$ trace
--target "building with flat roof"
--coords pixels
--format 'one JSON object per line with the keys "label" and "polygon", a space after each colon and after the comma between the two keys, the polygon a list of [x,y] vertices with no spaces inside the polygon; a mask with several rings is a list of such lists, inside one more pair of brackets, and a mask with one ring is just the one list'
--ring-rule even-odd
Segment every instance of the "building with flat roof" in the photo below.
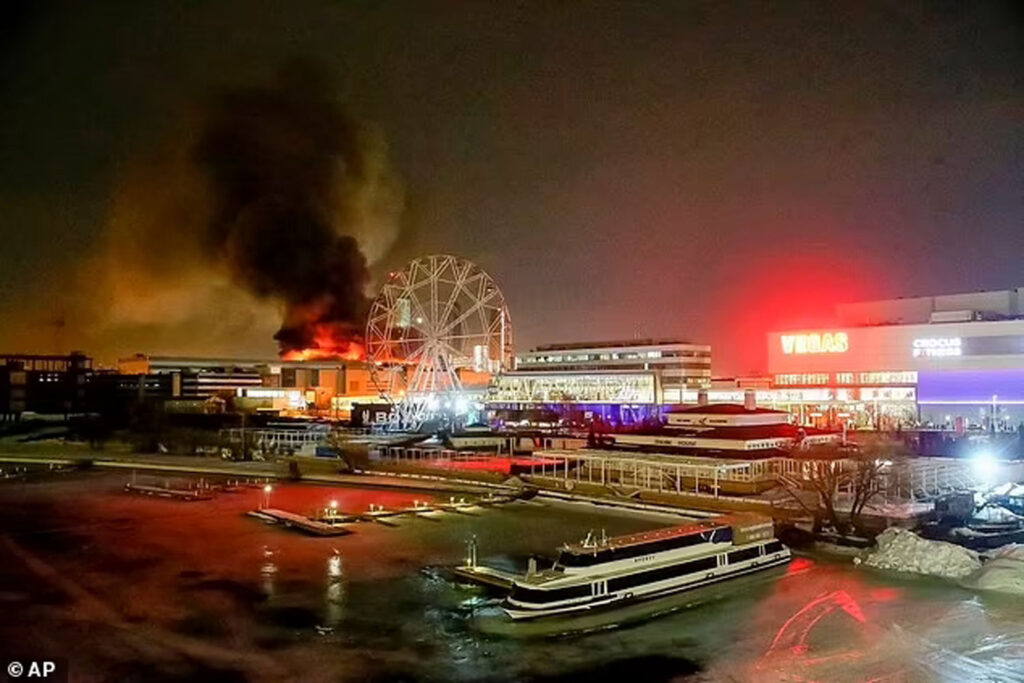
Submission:
{"label": "building with flat roof", "polygon": [[663,397],[670,399],[681,389],[707,387],[711,382],[711,347],[678,339],[635,339],[614,341],[568,343],[543,345],[516,355],[515,366],[517,371],[561,372],[650,371],[657,373]]}
{"label": "building with flat roof", "polygon": [[630,423],[656,415],[662,404],[680,402],[683,392],[708,387],[711,380],[711,347],[676,339],[637,339],[600,342],[585,342],[543,345],[516,355],[515,371],[503,373],[493,378],[488,396],[488,407],[505,412],[547,409],[573,420],[586,421],[597,418],[614,423]]}
{"label": "building with flat roof", "polygon": [[124,375],[141,375],[153,378],[170,376],[169,397],[176,400],[199,400],[228,395],[262,400],[275,410],[311,411],[334,415],[350,412],[355,401],[368,402],[379,398],[379,391],[371,378],[368,364],[359,361],[331,360],[285,361],[277,358],[261,359],[160,356],[138,354],[118,360],[119,372]]}
{"label": "building with flat roof", "polygon": [[1024,288],[1005,290],[845,304],[837,308],[837,318],[843,323],[833,327],[768,333],[768,368],[775,394],[771,398],[799,413],[804,421],[846,419],[879,427],[919,424],[961,429],[977,426],[994,431],[1015,428],[1024,420]]}
{"label": "building with flat roof", "polygon": [[4,419],[17,419],[22,413],[29,412],[44,414],[70,414],[83,411],[86,398],[86,386],[92,371],[92,359],[80,352],[73,352],[67,355],[15,354],[0,355],[0,416]]}

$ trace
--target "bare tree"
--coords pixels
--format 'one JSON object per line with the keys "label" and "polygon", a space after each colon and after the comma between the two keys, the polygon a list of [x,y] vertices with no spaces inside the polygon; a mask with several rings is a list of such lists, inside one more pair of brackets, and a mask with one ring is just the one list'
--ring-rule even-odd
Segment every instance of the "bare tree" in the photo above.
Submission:
{"label": "bare tree", "polygon": [[857,442],[855,464],[850,481],[851,503],[849,518],[854,530],[865,536],[865,521],[863,517],[864,510],[873,500],[890,492],[895,483],[888,475],[896,468],[901,467],[911,452],[903,442],[881,435],[862,436]]}
{"label": "bare tree", "polygon": [[780,477],[780,483],[794,501],[813,517],[813,532],[818,533],[826,523],[842,534],[844,526],[836,509],[836,497],[842,483],[842,464],[838,448],[820,447],[812,447],[797,454],[802,461],[800,465],[800,472]]}
{"label": "bare tree", "polygon": [[[898,442],[872,437],[858,443],[845,445],[831,444],[813,446],[794,453],[794,457],[802,461],[800,472],[780,478],[780,483],[794,501],[814,518],[814,533],[819,532],[824,524],[828,524],[840,534],[845,535],[851,530],[862,535],[866,532],[864,512],[873,501],[885,494],[890,484],[888,474],[905,454],[905,448]],[[845,503],[849,501],[848,512]]]}

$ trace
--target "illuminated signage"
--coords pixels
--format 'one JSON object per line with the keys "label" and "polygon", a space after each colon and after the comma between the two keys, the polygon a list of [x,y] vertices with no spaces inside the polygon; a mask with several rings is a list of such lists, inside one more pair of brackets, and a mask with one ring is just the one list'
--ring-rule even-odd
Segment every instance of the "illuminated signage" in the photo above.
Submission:
{"label": "illuminated signage", "polygon": [[918,373],[914,371],[870,371],[868,372],[805,373],[798,373],[778,374],[774,376],[774,386],[849,386],[872,385],[913,385],[918,383]]}
{"label": "illuminated signage", "polygon": [[913,357],[949,357],[962,355],[962,339],[958,337],[938,337],[936,338],[920,338],[913,340],[912,349]]}
{"label": "illuminated signage", "polygon": [[833,333],[816,333],[789,335],[781,335],[781,341],[783,352],[788,355],[794,354],[845,353],[849,348],[849,341],[847,333],[843,332]]}
{"label": "illuminated signage", "polygon": [[917,384],[918,380],[918,373],[915,371],[878,371],[874,372],[864,372],[858,373],[858,384],[873,384],[877,385],[896,384]]}
{"label": "illuminated signage", "polygon": [[803,385],[827,385],[831,382],[829,373],[791,373],[789,374],[782,374],[776,375],[774,380],[776,385],[782,386]]}

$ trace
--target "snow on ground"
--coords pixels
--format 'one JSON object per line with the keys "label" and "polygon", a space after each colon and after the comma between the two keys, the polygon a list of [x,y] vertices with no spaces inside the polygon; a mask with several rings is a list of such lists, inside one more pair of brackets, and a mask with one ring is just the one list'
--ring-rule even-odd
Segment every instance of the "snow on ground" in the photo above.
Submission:
{"label": "snow on ground", "polygon": [[981,520],[992,523],[1007,523],[1017,521],[1024,519],[1010,510],[1004,507],[996,505],[987,505],[980,510],[974,515],[974,519]]}
{"label": "snow on ground", "polygon": [[901,501],[897,502],[881,501],[869,503],[864,509],[865,513],[891,518],[908,518],[913,517],[931,512],[934,508],[934,502],[919,502]]}
{"label": "snow on ground", "polygon": [[877,549],[859,561],[871,567],[933,576],[952,579],[962,579],[982,568],[977,553],[950,543],[924,539],[911,532],[891,526],[876,538]]}
{"label": "snow on ground", "polygon": [[986,495],[994,495],[1018,497],[1024,497],[1024,485],[1017,484],[1013,482],[1008,482],[992,487],[986,491]]}
{"label": "snow on ground", "polygon": [[983,567],[967,578],[962,582],[964,586],[977,589],[995,591],[1020,595],[1024,595],[1024,545],[1016,544],[1010,544],[999,549],[992,558],[985,563]]}

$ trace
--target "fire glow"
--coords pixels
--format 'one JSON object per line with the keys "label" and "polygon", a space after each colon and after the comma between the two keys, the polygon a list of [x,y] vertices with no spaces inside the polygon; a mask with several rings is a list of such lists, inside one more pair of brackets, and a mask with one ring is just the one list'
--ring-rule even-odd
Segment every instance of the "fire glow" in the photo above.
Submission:
{"label": "fire glow", "polygon": [[366,351],[361,339],[352,333],[348,326],[329,323],[315,323],[312,344],[304,348],[287,350],[282,353],[282,358],[287,361],[333,360],[354,361],[363,361],[366,357]]}

